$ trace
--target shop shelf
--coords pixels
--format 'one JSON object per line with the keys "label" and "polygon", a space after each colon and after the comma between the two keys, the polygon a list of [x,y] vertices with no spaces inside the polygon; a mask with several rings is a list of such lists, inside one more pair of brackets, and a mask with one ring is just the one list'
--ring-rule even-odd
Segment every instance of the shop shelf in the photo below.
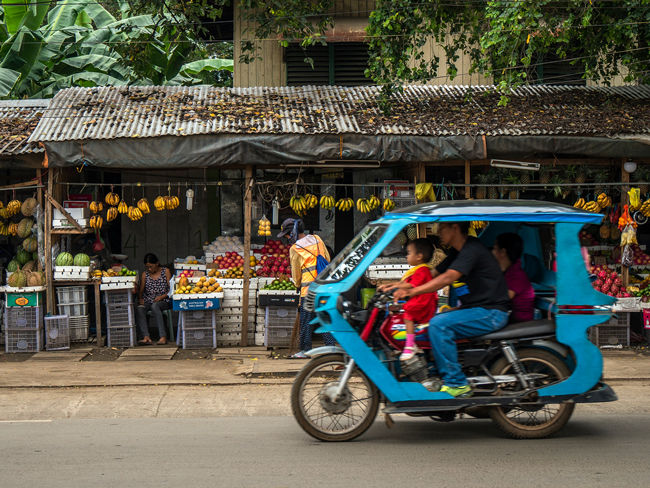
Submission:
{"label": "shop shelf", "polygon": [[56,287],[57,301],[58,305],[62,305],[84,303],[88,302],[87,290],[87,286],[72,286],[68,287]]}
{"label": "shop shelf", "polygon": [[23,328],[15,329],[7,328],[5,331],[5,353],[11,353],[34,352],[41,351],[43,344],[43,332],[42,328],[34,329],[29,329]]}
{"label": "shop shelf", "polygon": [[107,343],[109,347],[115,347],[119,348],[134,347],[135,345],[135,327],[109,327],[107,335]]}
{"label": "shop shelf", "polygon": [[132,288],[128,289],[110,290],[104,291],[105,303],[108,304],[128,304],[133,303],[133,297]]}
{"label": "shop shelf", "polygon": [[8,329],[42,329],[42,311],[40,307],[11,307],[5,309],[5,315],[4,326]]}
{"label": "shop shelf", "polygon": [[210,328],[182,330],[182,345],[183,349],[217,348],[216,332],[214,328],[210,327]]}
{"label": "shop shelf", "polygon": [[125,303],[123,304],[106,304],[106,311],[107,327],[110,328],[117,327],[119,328],[135,326],[135,312],[133,304]]}
{"label": "shop shelf", "polygon": [[215,313],[211,310],[197,310],[195,311],[180,311],[180,317],[181,327],[185,330],[213,328],[215,328]]}
{"label": "shop shelf", "polygon": [[61,350],[70,348],[70,340],[69,317],[66,315],[44,317],[45,339],[45,346],[46,350]]}
{"label": "shop shelf", "polygon": [[87,315],[85,316],[73,317],[69,317],[69,333],[71,342],[84,342],[88,340],[89,332],[89,316]]}
{"label": "shop shelf", "polygon": [[79,303],[58,304],[58,310],[60,315],[67,315],[68,317],[72,317],[88,315],[88,302],[82,302]]}

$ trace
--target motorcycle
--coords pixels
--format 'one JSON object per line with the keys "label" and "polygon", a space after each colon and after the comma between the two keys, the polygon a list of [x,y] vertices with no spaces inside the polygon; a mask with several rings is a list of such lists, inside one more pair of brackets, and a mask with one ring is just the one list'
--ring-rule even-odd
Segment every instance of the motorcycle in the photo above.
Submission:
{"label": "motorcycle", "polygon": [[[292,411],[299,425],[314,438],[325,441],[347,441],[362,435],[374,422],[381,404],[387,419],[392,422],[390,415],[400,413],[442,421],[451,421],[465,414],[482,418],[489,417],[504,434],[517,439],[543,438],[558,432],[569,420],[577,403],[613,401],[617,399],[612,389],[601,381],[602,361],[600,350],[587,339],[587,329],[610,319],[613,299],[593,289],[580,255],[579,231],[585,223],[597,223],[603,217],[559,204],[532,202],[455,201],[424,204],[391,214],[365,228],[330,264],[310,287],[304,307],[315,311],[320,332],[331,332],[340,346],[316,348],[308,353],[311,359],[295,378],[291,394]],[[470,398],[455,398],[439,391],[440,382],[428,341],[427,324],[417,326],[416,342],[423,352],[402,363],[398,357],[403,345],[404,326],[401,308],[395,305],[390,293],[375,294],[366,310],[361,308],[354,298],[363,273],[404,226],[412,223],[451,222],[460,220],[486,221],[491,222],[479,237],[486,242],[514,224],[519,233],[534,237],[541,224],[551,225],[555,234],[558,271],[538,270],[536,289],[539,307],[548,306],[550,296],[556,296],[555,318],[512,324],[489,334],[457,341],[459,361],[474,392]]]}

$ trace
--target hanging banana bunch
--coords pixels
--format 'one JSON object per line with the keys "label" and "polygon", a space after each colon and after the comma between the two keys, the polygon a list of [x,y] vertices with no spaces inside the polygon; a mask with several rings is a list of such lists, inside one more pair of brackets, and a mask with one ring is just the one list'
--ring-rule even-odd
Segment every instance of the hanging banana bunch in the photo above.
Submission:
{"label": "hanging banana bunch", "polygon": [[320,206],[324,209],[330,210],[330,209],[334,208],[335,204],[335,200],[334,197],[327,195],[323,195],[320,200]]}
{"label": "hanging banana bunch", "polygon": [[143,197],[137,203],[137,207],[141,212],[144,216],[145,215],[150,213],[150,208],[149,203],[147,199]]}
{"label": "hanging banana bunch", "polygon": [[110,206],[117,206],[120,202],[120,196],[115,193],[111,191],[105,197],[105,203]]}
{"label": "hanging banana bunch", "polygon": [[374,210],[380,207],[381,206],[381,202],[380,200],[377,196],[373,194],[368,200],[368,203],[370,207],[370,210]]}
{"label": "hanging banana bunch", "polygon": [[596,201],[587,201],[583,207],[584,210],[595,213],[599,212],[601,209],[599,205]]}
{"label": "hanging banana bunch", "polygon": [[103,218],[99,215],[95,215],[90,218],[90,219],[89,223],[90,227],[97,230],[102,228],[103,224]]}
{"label": "hanging banana bunch", "polygon": [[137,207],[131,206],[129,206],[127,213],[128,218],[132,221],[136,221],[140,220],[143,216],[143,214],[141,210]]}
{"label": "hanging banana bunch", "polygon": [[163,208],[159,210],[173,210],[177,208],[179,206],[180,202],[179,198],[176,196],[166,196],[161,198],[163,198]]}
{"label": "hanging banana bunch", "polygon": [[584,198],[580,198],[574,203],[573,207],[580,209],[584,209],[586,202]]}
{"label": "hanging banana bunch", "polygon": [[393,200],[389,198],[385,198],[383,202],[383,209],[386,211],[392,211],[395,207],[396,206]]}
{"label": "hanging banana bunch", "polygon": [[318,200],[316,196],[312,194],[306,194],[303,198],[305,205],[306,209],[310,209],[315,208],[318,204]]}
{"label": "hanging banana bunch", "polygon": [[417,200],[423,202],[435,202],[436,198],[434,188],[432,183],[420,183],[416,185],[415,194]]}
{"label": "hanging banana bunch", "polygon": [[20,211],[22,205],[20,201],[14,199],[7,204],[7,210],[9,217],[11,217],[17,215]]}
{"label": "hanging banana bunch", "polygon": [[650,217],[650,199],[644,201],[640,208],[640,211],[644,216],[649,217]]}
{"label": "hanging banana bunch", "polygon": [[92,202],[91,202],[89,207],[92,213],[95,214],[99,213],[103,210],[103,206],[102,202],[94,201]]}
{"label": "hanging banana bunch", "polygon": [[0,235],[8,235],[8,230],[7,225],[3,222],[0,221]]}
{"label": "hanging banana bunch", "polygon": [[303,196],[292,196],[289,204],[292,210],[298,215],[304,215],[308,209],[307,204]]}
{"label": "hanging banana bunch", "polygon": [[335,205],[337,209],[343,211],[347,211],[351,210],[354,206],[354,201],[350,198],[344,198],[338,200]]}
{"label": "hanging banana bunch", "polygon": [[605,193],[600,193],[597,198],[596,200],[599,205],[602,209],[606,208],[612,205],[612,201],[610,197]]}
{"label": "hanging banana bunch", "polygon": [[8,233],[13,236],[16,236],[18,232],[18,224],[16,223],[10,223],[8,227]]}
{"label": "hanging banana bunch", "polygon": [[161,196],[157,196],[154,201],[154,207],[155,207],[157,211],[161,211],[165,210],[165,199]]}
{"label": "hanging banana bunch", "polygon": [[126,214],[128,211],[128,206],[123,200],[121,201],[120,201],[117,207],[118,212],[121,214]]}
{"label": "hanging banana bunch", "polygon": [[118,217],[118,211],[116,207],[110,207],[107,211],[106,218],[107,222],[110,222],[114,220]]}
{"label": "hanging banana bunch", "polygon": [[4,208],[0,209],[0,217],[4,219],[8,219],[10,216],[8,211],[7,208]]}
{"label": "hanging banana bunch", "polygon": [[368,200],[361,198],[359,198],[356,203],[356,209],[362,213],[367,213],[371,211],[370,205]]}

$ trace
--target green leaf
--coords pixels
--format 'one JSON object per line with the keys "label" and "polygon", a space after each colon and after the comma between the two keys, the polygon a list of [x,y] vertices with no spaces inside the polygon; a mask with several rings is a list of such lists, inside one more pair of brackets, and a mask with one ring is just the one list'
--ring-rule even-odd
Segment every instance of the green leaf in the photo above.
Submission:
{"label": "green leaf", "polygon": [[233,60],[227,59],[205,59],[201,60],[190,62],[183,65],[180,71],[186,75],[195,75],[205,71],[225,70],[232,72],[233,70]]}
{"label": "green leaf", "polygon": [[0,97],[7,97],[12,91],[16,83],[19,79],[22,73],[6,68],[0,68]]}
{"label": "green leaf", "polygon": [[47,0],[41,0],[37,2],[33,0],[2,0],[2,5],[4,12],[4,22],[9,34],[14,34],[23,26],[33,30],[38,29],[41,25],[50,7],[50,2]]}

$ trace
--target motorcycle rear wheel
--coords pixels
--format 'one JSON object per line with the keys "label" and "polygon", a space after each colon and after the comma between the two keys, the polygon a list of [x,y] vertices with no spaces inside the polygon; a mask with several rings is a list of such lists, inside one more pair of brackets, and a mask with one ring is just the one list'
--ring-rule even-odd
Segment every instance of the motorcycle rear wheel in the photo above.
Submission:
{"label": "motorcycle rear wheel", "polygon": [[[510,437],[518,439],[534,439],[547,437],[554,434],[564,427],[572,415],[575,405],[571,403],[563,403],[561,404],[534,404],[530,406],[512,407],[491,407],[489,412],[490,416],[500,430]],[[570,376],[570,370],[562,360],[550,352],[533,348],[516,351],[527,373],[543,373],[547,377],[539,380],[536,386],[541,387],[547,384],[557,383]],[[514,374],[512,367],[505,357],[495,362],[491,369],[492,375],[499,375]],[[502,393],[515,392],[521,389],[521,385],[515,383],[509,387],[501,387]]]}
{"label": "motorcycle rear wheel", "polygon": [[355,367],[347,383],[340,401],[333,403],[327,393],[335,389],[346,364],[342,354],[328,354],[311,359],[297,376],[292,386],[291,401],[293,414],[301,428],[314,438],[324,441],[349,441],[363,434],[372,424],[376,418],[380,402],[378,390],[375,386],[361,370]]}

